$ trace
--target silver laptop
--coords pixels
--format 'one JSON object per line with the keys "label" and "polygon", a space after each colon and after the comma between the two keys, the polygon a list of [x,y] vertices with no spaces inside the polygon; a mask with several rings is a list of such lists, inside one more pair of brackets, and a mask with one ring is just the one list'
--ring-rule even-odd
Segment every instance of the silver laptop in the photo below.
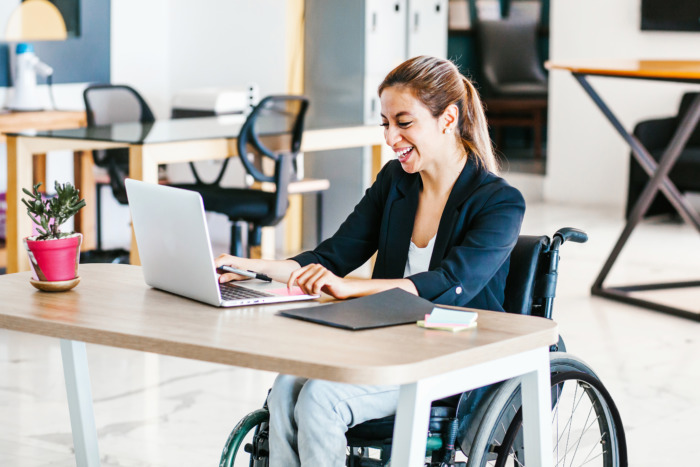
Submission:
{"label": "silver laptop", "polygon": [[162,290],[216,306],[227,307],[314,299],[319,297],[305,294],[289,295],[285,284],[280,282],[267,282],[255,279],[219,284],[215,267],[202,198],[197,192],[126,179],[126,188],[136,240],[145,280],[148,285]]}

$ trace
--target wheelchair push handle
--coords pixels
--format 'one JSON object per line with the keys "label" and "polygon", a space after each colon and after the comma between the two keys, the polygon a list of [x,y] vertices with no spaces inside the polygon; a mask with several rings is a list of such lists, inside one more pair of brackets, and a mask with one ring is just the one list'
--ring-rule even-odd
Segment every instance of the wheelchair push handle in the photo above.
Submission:
{"label": "wheelchair push handle", "polygon": [[588,239],[588,235],[583,231],[576,228],[566,227],[558,230],[553,236],[554,238],[558,237],[561,239],[559,243],[562,244],[567,241],[571,241],[577,243],[585,243]]}

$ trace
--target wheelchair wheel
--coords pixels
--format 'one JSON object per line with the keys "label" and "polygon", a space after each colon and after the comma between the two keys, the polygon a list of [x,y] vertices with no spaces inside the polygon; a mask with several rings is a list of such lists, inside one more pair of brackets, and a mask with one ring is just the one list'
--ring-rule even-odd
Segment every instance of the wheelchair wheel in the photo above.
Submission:
{"label": "wheelchair wheel", "polygon": [[[616,467],[627,465],[626,441],[619,414],[610,395],[599,380],[586,373],[574,371],[552,375],[552,397],[556,400],[553,411],[552,423],[554,448],[553,453],[555,465]],[[494,467],[524,466],[524,453],[522,435],[522,409],[519,409],[507,432]]]}
{"label": "wheelchair wheel", "polygon": [[[505,382],[500,386],[487,407],[476,430],[473,440],[463,440],[461,444],[463,452],[468,453],[468,467],[494,466],[509,428],[521,406],[520,383],[520,378],[514,378]],[[573,371],[579,372],[589,375],[596,380],[600,380],[590,366],[575,356],[562,352],[551,352],[550,357],[550,365],[552,378],[558,374]],[[552,403],[556,404],[557,395],[552,394]]]}
{"label": "wheelchair wheel", "polygon": [[240,421],[233,429],[228,438],[224,447],[220,461],[220,467],[233,467],[238,450],[248,434],[255,428],[252,442],[245,446],[245,451],[250,454],[250,467],[268,467],[268,462],[267,427],[269,419],[269,411],[264,408],[255,411],[249,414]]}

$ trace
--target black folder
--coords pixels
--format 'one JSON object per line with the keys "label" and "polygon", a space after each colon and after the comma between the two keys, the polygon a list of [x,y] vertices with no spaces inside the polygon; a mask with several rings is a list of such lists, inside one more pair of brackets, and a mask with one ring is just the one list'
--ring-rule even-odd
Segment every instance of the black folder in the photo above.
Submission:
{"label": "black folder", "polygon": [[292,309],[281,311],[280,315],[345,329],[355,330],[370,329],[412,323],[422,319],[433,310],[434,303],[397,288],[359,298],[331,303],[326,305]]}

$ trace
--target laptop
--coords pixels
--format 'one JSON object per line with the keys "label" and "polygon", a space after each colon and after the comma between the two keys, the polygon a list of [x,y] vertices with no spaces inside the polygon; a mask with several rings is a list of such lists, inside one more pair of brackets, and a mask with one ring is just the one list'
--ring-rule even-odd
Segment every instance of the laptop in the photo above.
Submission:
{"label": "laptop", "polygon": [[297,287],[291,295],[287,290],[286,284],[274,281],[270,282],[254,279],[219,284],[215,266],[202,199],[198,192],[126,179],[126,188],[136,241],[146,284],[155,288],[215,306],[230,307],[315,299],[320,296],[303,294]]}

